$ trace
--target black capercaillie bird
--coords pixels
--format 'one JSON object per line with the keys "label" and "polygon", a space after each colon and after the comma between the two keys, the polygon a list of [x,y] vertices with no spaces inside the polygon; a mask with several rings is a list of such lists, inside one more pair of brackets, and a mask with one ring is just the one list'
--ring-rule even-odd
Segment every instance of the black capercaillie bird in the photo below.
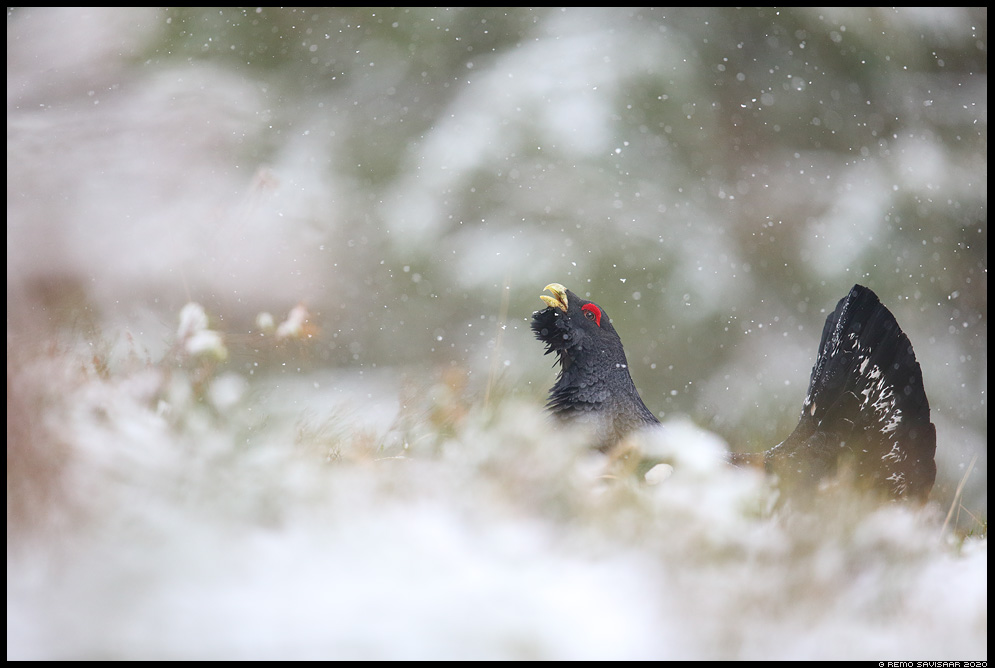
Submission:
{"label": "black capercaillie bird", "polygon": [[[845,470],[858,487],[883,492],[887,497],[926,500],[935,478],[935,428],[930,419],[921,371],[910,342],[893,316],[870,289],[856,284],[827,318],[799,423],[789,437],[762,455],[764,467],[789,489],[807,489]],[[621,340],[605,310],[553,282],[544,289],[553,295],[540,295],[548,307],[532,314],[531,328],[550,353],[555,353],[560,365],[559,377],[550,391],[548,409],[559,418],[591,425],[599,451],[608,452],[631,432],[660,422],[641,400],[630,375]],[[739,461],[749,460],[751,455],[740,455]]]}

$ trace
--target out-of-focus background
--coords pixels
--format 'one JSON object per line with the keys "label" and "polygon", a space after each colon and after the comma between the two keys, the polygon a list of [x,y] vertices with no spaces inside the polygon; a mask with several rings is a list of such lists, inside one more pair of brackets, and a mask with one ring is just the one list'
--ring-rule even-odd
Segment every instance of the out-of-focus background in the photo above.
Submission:
{"label": "out-of-focus background", "polygon": [[[577,8],[7,9],[8,657],[246,656],[270,624],[246,625],[185,648],[190,629],[166,623],[167,636],[152,640],[160,612],[195,621],[197,580],[131,571],[129,602],[107,617],[84,610],[119,580],[95,567],[122,540],[144,561],[157,552],[135,548],[123,527],[152,523],[173,548],[199,505],[179,491],[221,485],[208,466],[190,479],[190,455],[210,440],[213,457],[253,457],[286,424],[306,444],[368,440],[374,450],[423,429],[434,444],[468,438],[464,420],[500,404],[495,421],[546,428],[537,415],[555,374],[527,326],[544,285],[556,281],[604,306],[623,337],[633,376],[647,404],[663,420],[710,432],[737,450],[762,450],[787,436],[798,414],[826,314],[855,282],[871,287],[896,316],[918,352],[938,434],[936,503],[967,533],[987,523],[987,8],[634,9]],[[467,657],[661,656],[653,642],[627,653],[556,640],[569,623],[537,640],[488,622],[497,639],[470,646],[400,639],[393,652],[339,628],[339,654],[315,637],[296,644],[302,657]],[[78,528],[88,566],[72,561],[72,545],[49,551],[52,532],[31,530],[56,506],[62,527],[77,501],[108,494],[123,479],[129,511]],[[463,521],[431,514],[427,527],[476,555],[493,547],[467,538]],[[709,653],[689,640],[670,657],[771,656],[770,648],[744,642]],[[320,532],[300,531],[272,544],[335,550],[340,537]],[[147,501],[128,461],[151,480],[165,511],[138,512]],[[240,610],[236,573],[222,569],[233,584],[211,615]],[[393,634],[421,609],[405,602],[412,615],[365,611],[372,626],[386,614]],[[541,582],[571,569],[541,559],[526,576]],[[631,572],[612,594],[608,609],[641,587]],[[234,487],[244,492],[269,466],[255,462]],[[143,586],[172,591],[169,606],[134,593]],[[544,554],[544,532],[528,533],[526,553]],[[467,591],[454,585],[416,592],[427,599]],[[473,477],[438,484],[457,499]],[[268,496],[262,516],[292,512]],[[196,528],[213,543],[225,520]],[[864,659],[893,646],[856,643]],[[411,532],[400,505],[390,526]],[[421,489],[390,494],[426,504]],[[298,495],[293,513],[318,514]],[[612,581],[613,568],[577,581]],[[780,654],[807,657],[813,641]],[[305,558],[303,570],[320,579],[319,563]],[[128,643],[104,640],[123,624]],[[234,525],[259,519],[247,509]],[[424,424],[404,412],[417,404]],[[276,638],[271,656],[288,651]]]}

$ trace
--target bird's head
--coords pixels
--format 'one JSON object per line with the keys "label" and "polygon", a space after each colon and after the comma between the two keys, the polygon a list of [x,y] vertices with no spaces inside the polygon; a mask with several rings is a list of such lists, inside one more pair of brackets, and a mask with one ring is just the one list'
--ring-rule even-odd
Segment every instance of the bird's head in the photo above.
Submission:
{"label": "bird's head", "polygon": [[543,288],[553,296],[543,294],[539,296],[548,307],[532,314],[531,327],[537,338],[547,346],[547,353],[556,352],[565,366],[583,350],[602,352],[612,350],[621,351],[621,341],[607,313],[595,303],[582,299],[559,283],[552,283]]}
{"label": "bird's head", "polygon": [[553,295],[540,295],[548,307],[532,314],[531,326],[537,338],[545,344],[547,354],[555,352],[560,364],[560,372],[555,385],[551,388],[547,408],[557,417],[593,426],[598,449],[606,453],[628,433],[645,425],[659,422],[641,400],[629,372],[621,340],[607,313],[595,303],[582,299],[559,284],[553,283],[544,288]]}

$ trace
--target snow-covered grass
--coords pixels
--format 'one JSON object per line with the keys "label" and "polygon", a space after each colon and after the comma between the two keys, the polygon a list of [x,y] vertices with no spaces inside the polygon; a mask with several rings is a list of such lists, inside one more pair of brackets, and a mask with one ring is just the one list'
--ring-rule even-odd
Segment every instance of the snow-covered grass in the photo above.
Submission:
{"label": "snow-covered grass", "polygon": [[82,346],[8,343],[8,464],[7,659],[987,659],[987,526],[967,537],[944,530],[945,507],[873,506],[840,494],[804,512],[779,508],[768,482],[757,472],[734,469],[723,463],[724,442],[689,422],[671,421],[635,444],[664,463],[643,480],[630,473],[630,462],[590,454],[582,436],[550,425],[538,399],[499,385],[478,394],[455,368],[415,383],[389,371],[372,378],[333,370],[243,378],[221,370],[216,349],[183,346],[190,329],[160,362],[136,356],[112,362]]}

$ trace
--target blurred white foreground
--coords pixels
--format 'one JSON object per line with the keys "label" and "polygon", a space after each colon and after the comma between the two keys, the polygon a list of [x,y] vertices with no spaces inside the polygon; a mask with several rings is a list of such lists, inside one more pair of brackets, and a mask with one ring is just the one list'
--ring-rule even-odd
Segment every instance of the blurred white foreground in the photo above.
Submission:
{"label": "blurred white foreground", "polygon": [[330,373],[245,382],[228,376],[204,377],[194,358],[179,366],[137,364],[131,371],[102,375],[73,353],[48,353],[8,373],[8,466],[7,659],[987,659],[987,541],[969,538],[961,545],[942,531],[943,509],[890,505],[871,511],[844,502],[822,515],[772,515],[763,477],[724,466],[721,441],[688,423],[672,423],[646,438],[646,448],[670,463],[657,485],[606,474],[606,461],[586,455],[575,437],[552,430],[536,405],[511,398],[469,401],[454,393],[450,377],[409,394],[396,377],[343,377]]}

